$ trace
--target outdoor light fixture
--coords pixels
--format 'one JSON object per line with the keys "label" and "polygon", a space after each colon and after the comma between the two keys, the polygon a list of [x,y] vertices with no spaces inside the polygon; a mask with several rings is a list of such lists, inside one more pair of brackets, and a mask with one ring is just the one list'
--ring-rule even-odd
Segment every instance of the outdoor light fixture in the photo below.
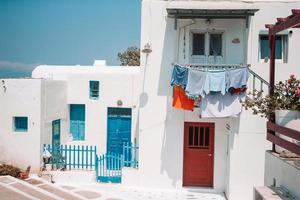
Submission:
{"label": "outdoor light fixture", "polygon": [[122,100],[118,100],[117,103],[118,106],[122,106],[123,104]]}
{"label": "outdoor light fixture", "polygon": [[144,50],[143,48],[142,52],[148,54],[152,52],[152,51],[151,47],[149,43],[148,43],[144,46]]}
{"label": "outdoor light fixture", "polygon": [[207,18],[209,19],[206,19],[205,24],[209,26],[211,23],[211,19]]}

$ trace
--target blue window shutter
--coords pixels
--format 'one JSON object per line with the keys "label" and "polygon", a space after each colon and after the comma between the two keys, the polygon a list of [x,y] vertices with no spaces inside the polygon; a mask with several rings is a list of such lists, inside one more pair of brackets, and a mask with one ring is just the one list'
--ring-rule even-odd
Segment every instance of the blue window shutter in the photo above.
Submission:
{"label": "blue window shutter", "polygon": [[81,104],[74,104],[70,105],[70,132],[72,133],[73,139],[74,140],[84,140],[85,138],[85,105]]}
{"label": "blue window shutter", "polygon": [[[260,35],[260,59],[269,58],[270,58],[269,43],[268,35]],[[275,39],[276,46],[275,53],[275,58],[278,59],[283,59],[282,54],[283,56],[283,45],[282,47],[283,41],[283,35],[277,35]]]}

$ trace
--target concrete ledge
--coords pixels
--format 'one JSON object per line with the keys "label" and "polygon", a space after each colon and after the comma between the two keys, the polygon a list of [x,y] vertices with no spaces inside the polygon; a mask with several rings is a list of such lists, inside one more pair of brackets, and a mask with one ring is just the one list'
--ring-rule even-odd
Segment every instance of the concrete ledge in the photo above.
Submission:
{"label": "concrete ledge", "polygon": [[293,194],[299,198],[300,196],[300,192],[299,188],[300,182],[300,168],[295,165],[294,161],[298,159],[283,158],[279,157],[279,155],[270,151],[266,151],[265,156],[265,177],[264,182],[265,186],[270,186],[276,184],[275,186],[282,186],[286,188]]}

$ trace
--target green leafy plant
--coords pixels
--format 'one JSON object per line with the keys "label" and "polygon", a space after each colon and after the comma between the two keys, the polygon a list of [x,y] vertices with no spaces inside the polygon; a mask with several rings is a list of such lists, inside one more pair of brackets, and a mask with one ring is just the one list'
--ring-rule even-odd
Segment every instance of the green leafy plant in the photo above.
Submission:
{"label": "green leafy plant", "polygon": [[259,115],[268,119],[272,119],[274,110],[287,110],[300,111],[300,79],[296,79],[295,75],[291,75],[289,79],[283,82],[280,81],[279,83],[275,85],[274,95],[272,96],[267,95],[263,96],[262,92],[255,90],[251,93],[253,97],[252,99],[248,98],[243,104],[246,109],[252,109],[253,114]]}
{"label": "green leafy plant", "polygon": [[123,66],[139,66],[140,64],[140,49],[138,47],[134,47],[128,47],[127,50],[121,53],[118,53],[118,60],[122,63],[119,63]]}

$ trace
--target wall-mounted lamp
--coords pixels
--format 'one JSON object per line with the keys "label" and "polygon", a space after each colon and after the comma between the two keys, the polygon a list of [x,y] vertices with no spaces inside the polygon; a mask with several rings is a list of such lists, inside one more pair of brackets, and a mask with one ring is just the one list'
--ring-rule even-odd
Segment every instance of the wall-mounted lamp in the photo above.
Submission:
{"label": "wall-mounted lamp", "polygon": [[142,50],[142,52],[148,54],[152,52],[152,51],[151,47],[149,43],[147,43]]}
{"label": "wall-mounted lamp", "polygon": [[5,93],[7,88],[4,80],[2,80],[2,86]]}
{"label": "wall-mounted lamp", "polygon": [[205,24],[209,26],[212,22],[211,19],[207,18],[209,19],[206,19]]}
{"label": "wall-mounted lamp", "polygon": [[118,100],[117,102],[117,106],[122,106],[123,104],[122,100]]}

